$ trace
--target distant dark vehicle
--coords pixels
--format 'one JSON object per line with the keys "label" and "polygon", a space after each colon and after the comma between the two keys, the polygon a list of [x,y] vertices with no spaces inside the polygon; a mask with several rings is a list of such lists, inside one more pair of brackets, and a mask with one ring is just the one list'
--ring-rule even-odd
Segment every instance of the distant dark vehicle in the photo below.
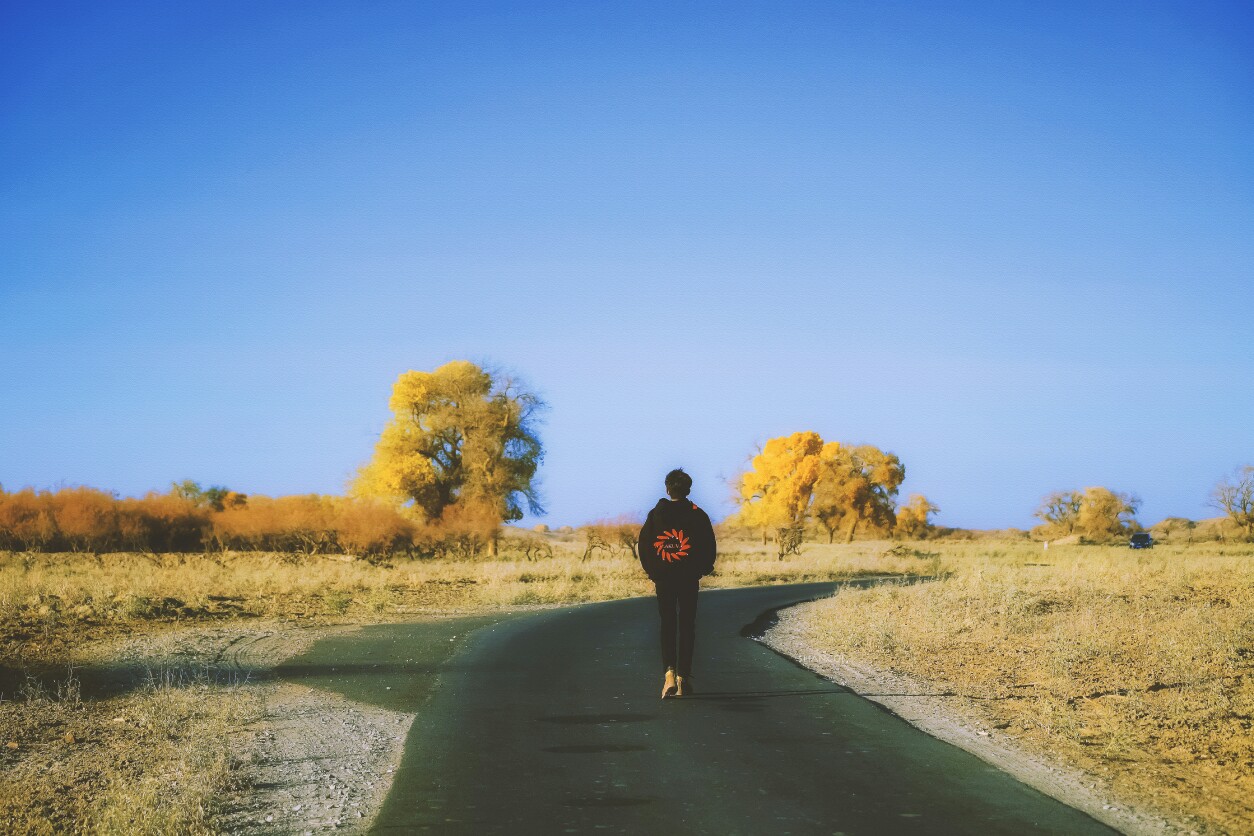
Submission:
{"label": "distant dark vehicle", "polygon": [[1136,549],[1152,548],[1154,545],[1153,537],[1148,533],[1144,532],[1139,532],[1131,535],[1129,543],[1129,548]]}

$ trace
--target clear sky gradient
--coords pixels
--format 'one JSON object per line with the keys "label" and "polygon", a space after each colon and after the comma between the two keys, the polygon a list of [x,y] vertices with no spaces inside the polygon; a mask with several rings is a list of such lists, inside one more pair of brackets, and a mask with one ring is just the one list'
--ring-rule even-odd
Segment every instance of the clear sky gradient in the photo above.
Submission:
{"label": "clear sky gradient", "polygon": [[803,429],[896,451],[908,468],[903,493],[923,492],[942,508],[939,523],[975,527],[1028,526],[1042,494],[1097,484],[1142,495],[1142,520],[1214,516],[1206,495],[1219,478],[1254,458],[1254,29],[1248,3],[567,2],[459,3],[3,3],[0,19],[0,482],[8,490],[84,483],[135,496],[186,477],[251,493],[337,493],[373,449],[396,375],[463,357],[516,369],[548,400],[542,485],[554,526],[649,508],[668,469],[683,464],[696,478],[694,498],[720,516],[731,509],[727,483],[766,438]]}

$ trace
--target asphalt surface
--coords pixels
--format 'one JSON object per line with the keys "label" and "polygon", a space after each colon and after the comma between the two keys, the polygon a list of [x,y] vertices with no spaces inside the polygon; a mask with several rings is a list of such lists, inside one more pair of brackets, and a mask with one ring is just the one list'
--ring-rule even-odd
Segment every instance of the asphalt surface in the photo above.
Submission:
{"label": "asphalt surface", "polygon": [[383,625],[324,642],[283,668],[283,674],[366,702],[418,713],[390,793],[374,827],[379,833],[520,834],[601,833],[660,834],[1080,834],[1113,832],[1079,811],[1052,800],[957,748],[931,738],[886,711],[792,663],[743,634],[772,609],[829,593],[832,583],[706,591],[700,597],[693,697],[662,701],[656,611],[653,599],[636,599],[545,611],[520,616],[412,625]]}

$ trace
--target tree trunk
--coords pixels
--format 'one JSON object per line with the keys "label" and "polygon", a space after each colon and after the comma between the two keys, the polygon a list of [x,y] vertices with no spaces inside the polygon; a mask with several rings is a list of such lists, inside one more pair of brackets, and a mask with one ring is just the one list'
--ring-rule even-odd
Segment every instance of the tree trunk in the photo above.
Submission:
{"label": "tree trunk", "polygon": [[847,544],[853,542],[854,537],[859,520],[858,515],[851,515],[851,522],[847,530],[845,542]]}
{"label": "tree trunk", "polygon": [[498,555],[498,543],[499,541],[497,536],[493,535],[488,540],[488,556],[495,559]]}

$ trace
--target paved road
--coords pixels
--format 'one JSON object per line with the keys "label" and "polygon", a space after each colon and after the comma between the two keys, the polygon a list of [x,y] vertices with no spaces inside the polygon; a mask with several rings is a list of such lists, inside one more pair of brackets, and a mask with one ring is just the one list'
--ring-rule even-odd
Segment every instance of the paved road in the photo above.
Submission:
{"label": "paved road", "polygon": [[421,712],[408,739],[402,765],[375,828],[381,833],[520,834],[599,833],[662,834],[1080,834],[1112,832],[1096,821],[1021,784],[964,752],[925,735],[893,715],[796,665],[740,634],[763,611],[830,592],[831,584],[706,591],[700,598],[695,682],[701,690],[696,697],[661,702],[653,600],[635,599],[501,618],[428,625],[385,625],[321,644],[286,668],[285,673],[379,705]]}

